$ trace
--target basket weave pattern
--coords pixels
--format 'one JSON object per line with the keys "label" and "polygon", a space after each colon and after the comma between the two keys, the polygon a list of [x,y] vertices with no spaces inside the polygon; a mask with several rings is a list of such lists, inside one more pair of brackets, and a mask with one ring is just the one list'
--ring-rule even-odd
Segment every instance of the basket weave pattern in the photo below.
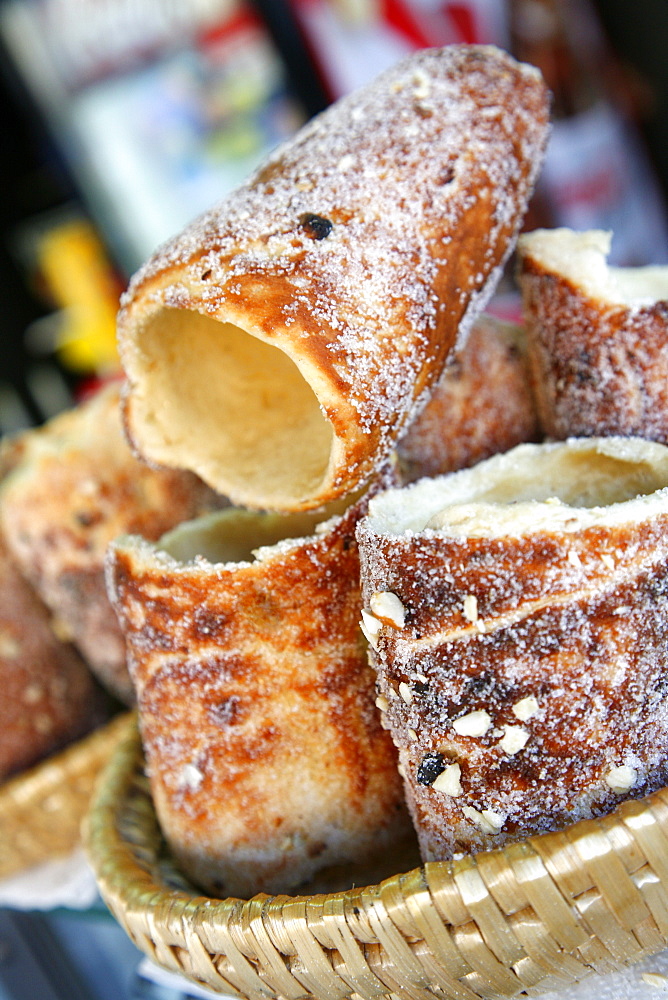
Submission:
{"label": "basket weave pattern", "polygon": [[139,948],[157,963],[217,992],[253,998],[374,998],[390,995],[418,1000],[435,996],[462,1000],[536,994],[572,984],[592,973],[618,970],[664,948],[668,940],[668,814],[668,789],[640,801],[625,801],[613,815],[455,862],[431,863],[369,887],[312,896],[258,896],[248,901],[206,899],[191,888],[172,866],[160,834],[143,771],[139,736],[134,728],[121,743],[99,789],[88,819],[87,844],[103,898]]}
{"label": "basket weave pattern", "polygon": [[43,862],[69,854],[81,842],[80,827],[89,806],[95,780],[112,754],[118,740],[127,727],[127,715],[123,715],[59,753],[0,786],[0,878],[6,878]]}

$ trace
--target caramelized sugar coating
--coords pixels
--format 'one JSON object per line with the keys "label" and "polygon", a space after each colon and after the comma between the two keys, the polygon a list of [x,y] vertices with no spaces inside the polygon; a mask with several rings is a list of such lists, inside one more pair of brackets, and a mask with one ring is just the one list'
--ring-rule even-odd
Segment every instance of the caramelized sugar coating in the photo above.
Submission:
{"label": "caramelized sugar coating", "polygon": [[182,520],[194,516],[221,501],[191,473],[152,469],[133,455],[122,432],[119,402],[120,385],[112,384],[84,403],[50,421],[41,428],[29,430],[5,444],[0,513],[0,521],[9,548],[18,567],[54,615],[60,636],[74,643],[103,683],[125,702],[134,700],[127,668],[124,641],[106,594],[103,565],[108,542],[123,532],[135,531],[154,539]]}
{"label": "caramelized sugar coating", "polygon": [[607,265],[611,234],[599,231],[575,232],[569,229],[537,230],[522,236],[518,244],[519,282],[521,286],[529,352],[540,415],[546,433],[559,440],[574,435],[634,435],[668,443],[668,266],[615,268]]}
{"label": "caramelized sugar coating", "polygon": [[0,535],[0,673],[2,688],[0,703],[0,782],[29,766],[88,731],[103,720],[103,703],[89,669],[72,646],[61,641],[53,632],[49,612],[16,568]]}
{"label": "caramelized sugar coating", "polygon": [[515,241],[542,157],[548,130],[548,96],[539,72],[492,47],[454,46],[421,51],[380,76],[372,85],[336,103],[275,152],[239,189],[157,252],[132,280],[119,318],[119,344],[128,382],[125,410],[128,433],[138,451],[156,464],[191,469],[236,503],[253,509],[310,510],[356,489],[380,468],[440,377],[450,350],[487,302]]}
{"label": "caramelized sugar coating", "polygon": [[425,861],[489,848],[610,811],[623,796],[641,796],[668,781],[668,615],[665,608],[668,561],[668,448],[638,439],[607,438],[522,446],[463,471],[376,497],[359,528],[366,629],[372,640],[385,718],[398,749],[408,799]]}
{"label": "caramelized sugar coating", "polygon": [[183,871],[211,894],[221,896],[288,891],[328,866],[365,861],[380,854],[409,828],[394,748],[375,707],[374,678],[358,623],[361,604],[355,525],[362,508],[359,502],[317,527],[324,515],[262,515],[233,509],[183,526],[153,545],[132,536],[114,542],[108,556],[109,592],[126,637],[153,797],[161,827]]}
{"label": "caramelized sugar coating", "polygon": [[430,399],[396,447],[404,482],[410,482],[425,476],[434,476],[469,467],[494,454],[506,451],[519,443],[537,441],[541,435],[527,357],[523,328],[500,321],[489,315],[483,315],[474,324],[465,342],[453,356]]}

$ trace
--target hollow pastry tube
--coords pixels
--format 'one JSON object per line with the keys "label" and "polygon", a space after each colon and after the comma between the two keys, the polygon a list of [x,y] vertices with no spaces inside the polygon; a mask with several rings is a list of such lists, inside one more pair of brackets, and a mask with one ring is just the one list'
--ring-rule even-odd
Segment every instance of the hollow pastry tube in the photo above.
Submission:
{"label": "hollow pastry tube", "polygon": [[541,163],[548,132],[548,94],[539,72],[491,46],[453,46],[420,51],[316,117],[279,149],[235,192],[157,251],[132,279],[118,319],[119,347],[128,382],[124,416],[128,435],[137,451],[153,463],[192,470],[218,492],[246,508],[291,511],[312,509],[359,488],[379,470],[442,374],[449,352],[488,300],[514,243]]}
{"label": "hollow pastry tube", "polygon": [[6,543],[19,570],[49,609],[60,636],[76,646],[103,685],[124,702],[130,703],[135,699],[127,669],[124,641],[106,593],[104,577],[104,557],[108,543],[121,533],[136,532],[154,540],[182,520],[186,520],[226,502],[191,473],[175,470],[157,470],[136,459],[123,434],[119,402],[120,385],[113,382],[91,397],[37,428],[32,428],[6,441],[0,455],[0,520]]}
{"label": "hollow pastry tube", "polygon": [[375,497],[358,530],[362,569],[365,629],[371,640],[385,722],[397,744],[407,797],[425,861],[489,848],[610,811],[625,796],[640,796],[665,784],[668,777],[668,603],[668,448],[639,439],[610,437],[537,445],[525,444],[472,468]]}
{"label": "hollow pastry tube", "polygon": [[597,230],[578,232],[564,228],[536,231],[522,235],[518,243],[518,275],[526,324],[527,348],[541,421],[546,433],[556,439],[590,435],[633,435],[668,443],[668,266],[612,267],[606,262],[613,234]]}
{"label": "hollow pastry tube", "polygon": [[358,622],[361,605],[355,525],[366,501],[357,500],[348,509],[286,516],[231,510],[185,524],[152,545],[133,536],[113,543],[108,558],[109,591],[127,642],[152,792],[160,824],[181,869],[197,884],[216,896],[288,891],[323,869],[376,857],[409,828],[392,740],[380,725],[373,675]]}

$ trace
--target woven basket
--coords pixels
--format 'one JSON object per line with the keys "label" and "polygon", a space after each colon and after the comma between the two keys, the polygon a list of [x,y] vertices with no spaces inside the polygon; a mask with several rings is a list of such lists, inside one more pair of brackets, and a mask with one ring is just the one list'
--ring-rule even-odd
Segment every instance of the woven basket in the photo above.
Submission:
{"label": "woven basket", "polygon": [[5,878],[52,859],[65,856],[81,843],[81,823],[88,810],[95,780],[111,756],[121,735],[127,731],[129,713],[125,713],[86,737],[0,786],[0,878]]}
{"label": "woven basket", "polygon": [[86,843],[103,898],[136,945],[158,964],[216,992],[263,1000],[271,997],[335,999],[347,997],[448,998],[464,1000],[533,994],[570,985],[595,972],[616,971],[664,948],[668,940],[668,789],[640,801],[627,801],[606,819],[580,822],[567,830],[453,862],[430,863],[364,888],[307,896],[258,896],[248,901],[207,899],[190,887],[171,862],[159,830],[143,768],[140,738],[132,725],[100,782],[86,826]]}

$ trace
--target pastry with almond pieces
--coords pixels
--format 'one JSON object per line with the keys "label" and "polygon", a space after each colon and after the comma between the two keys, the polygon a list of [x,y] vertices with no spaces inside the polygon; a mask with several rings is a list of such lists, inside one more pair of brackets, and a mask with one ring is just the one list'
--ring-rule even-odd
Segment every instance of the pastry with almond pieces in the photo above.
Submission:
{"label": "pastry with almond pieces", "polygon": [[667,784],[668,774],[668,447],[636,438],[611,437],[519,446],[469,469],[386,492],[373,499],[358,528],[364,597],[363,621],[380,687],[379,705],[397,747],[407,797],[425,862],[492,848],[610,812],[623,797],[640,797]]}

